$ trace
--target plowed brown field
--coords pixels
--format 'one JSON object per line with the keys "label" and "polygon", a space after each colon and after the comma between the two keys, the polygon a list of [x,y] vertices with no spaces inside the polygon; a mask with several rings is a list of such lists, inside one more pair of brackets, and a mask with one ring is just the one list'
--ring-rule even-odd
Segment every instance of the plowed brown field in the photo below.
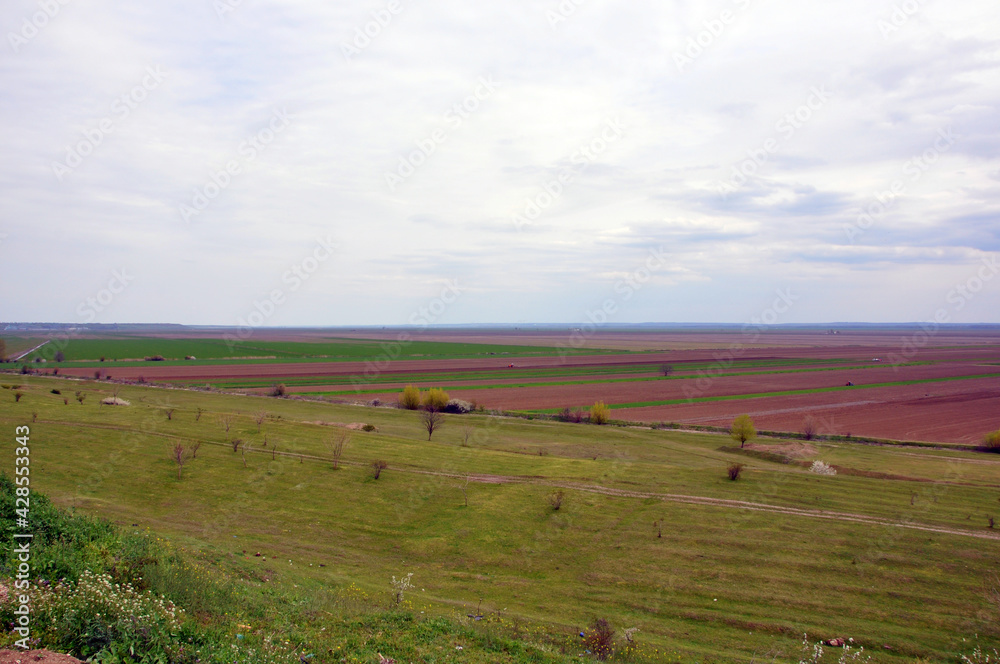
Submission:
{"label": "plowed brown field", "polygon": [[[759,429],[798,431],[811,415],[821,432],[947,443],[977,443],[987,431],[1000,428],[1000,378],[977,378],[869,388],[865,385],[1000,373],[1000,328],[967,328],[942,329],[929,338],[914,328],[847,330],[835,335],[823,331],[774,331],[750,336],[737,330],[597,332],[586,337],[584,347],[643,351],[606,355],[490,358],[369,362],[230,363],[170,366],[154,363],[129,368],[109,363],[102,369],[117,379],[203,384],[223,380],[288,381],[289,392],[345,391],[355,385],[366,391],[333,398],[361,401],[377,398],[391,403],[407,383],[429,384],[426,375],[447,372],[459,375],[432,384],[446,388],[452,397],[507,411],[586,407],[601,399],[610,405],[839,387],[853,381],[856,388],[816,393],[614,409],[613,418],[637,421],[728,425],[736,414],[750,413]],[[420,334],[420,340],[573,347],[573,329],[511,330],[437,330]],[[397,330],[337,331],[338,338],[395,339]],[[317,331],[275,331],[276,339],[305,341],[323,336]],[[586,368],[602,370],[647,365],[649,371],[586,376]],[[655,376],[663,363],[674,366],[672,379],[611,381]],[[92,377],[95,369],[59,367],[62,374]],[[462,372],[498,372],[499,377],[461,379]],[[836,363],[872,364],[877,357],[880,363],[874,368],[838,368]],[[534,385],[541,382],[604,381],[561,385]],[[319,385],[296,385],[296,379],[321,379]],[[766,366],[741,367],[740,362],[768,362]],[[894,362],[923,362],[918,366],[889,366]],[[522,370],[546,370],[540,375],[518,375]],[[392,382],[363,385],[364,377]],[[833,367],[826,371],[801,372],[796,369]]]}

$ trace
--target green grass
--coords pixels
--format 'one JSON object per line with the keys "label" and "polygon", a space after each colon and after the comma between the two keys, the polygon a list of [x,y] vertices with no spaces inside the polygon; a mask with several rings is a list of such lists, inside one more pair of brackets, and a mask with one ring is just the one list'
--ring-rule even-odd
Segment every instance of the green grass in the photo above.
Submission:
{"label": "green grass", "polygon": [[[689,380],[695,377],[689,374],[673,374],[669,376],[654,376],[618,378],[565,380],[556,379],[538,382],[510,383],[500,383],[485,385],[472,385],[460,382],[427,381],[422,378],[418,380],[401,381],[397,377],[396,384],[403,382],[416,385],[432,384],[442,386],[449,389],[475,390],[559,386],[571,385],[628,383],[673,380]],[[719,373],[712,374],[713,378],[725,377],[804,373],[841,370],[856,370],[876,368],[882,368],[882,365],[852,365],[852,366],[790,369],[782,370],[752,371]],[[380,394],[385,393],[384,389],[367,389],[304,391],[298,392],[303,394],[337,396],[356,394]],[[322,384],[333,384],[328,379]],[[687,402],[686,398],[680,402]]]}
{"label": "green grass", "polygon": [[[351,587],[384,607],[391,577],[414,573],[412,629],[439,630],[432,643],[454,653],[460,618],[480,604],[542,644],[565,644],[598,615],[620,628],[635,626],[647,661],[748,662],[753,655],[779,649],[778,661],[797,661],[801,635],[854,637],[884,662],[951,662],[971,649],[973,635],[992,648],[1000,642],[1000,607],[990,604],[984,590],[1000,562],[998,540],[970,536],[991,534],[985,519],[1000,509],[991,455],[817,443],[816,458],[860,471],[912,478],[891,480],[860,475],[815,476],[799,466],[734,455],[725,436],[467,415],[450,417],[429,443],[416,413],[302,401],[125,386],[118,395],[132,402],[130,407],[100,407],[99,398],[118,385],[11,375],[26,394],[20,403],[0,389],[0,427],[32,426],[32,483],[58,504],[152,531],[196,558],[211,573],[239,570],[266,596],[343,591]],[[391,619],[381,614],[370,628],[351,622],[339,641],[361,651],[395,634]],[[376,433],[352,432],[341,470],[332,470],[327,442],[342,429],[322,423],[367,422],[379,427]],[[179,480],[168,450],[197,441],[203,444]],[[296,618],[298,632],[312,634],[333,619],[319,611]],[[736,458],[748,465],[740,482],[727,481],[724,469]],[[477,661],[531,661],[528,656],[492,657],[479,641]],[[245,462],[227,443],[237,436],[253,444]],[[378,458],[389,462],[379,481],[373,480],[367,466]],[[553,512],[547,497],[556,489],[566,492],[562,509]],[[761,512],[711,500],[752,502],[769,506]],[[251,414],[261,408],[271,414],[259,434]],[[218,420],[223,413],[236,416],[228,434]],[[470,475],[495,475],[492,481],[468,481]],[[81,389],[88,394],[82,406],[72,398]],[[857,517],[821,518],[820,511]]]}
{"label": "green grass", "polygon": [[[439,384],[445,382],[502,379],[506,378],[527,379],[533,378],[559,380],[569,377],[602,376],[621,374],[659,374],[659,363],[605,366],[532,368],[507,368],[499,370],[477,370],[457,372],[424,372],[415,378],[413,373],[383,372],[377,376],[369,379],[359,375],[359,385],[371,385],[409,383]],[[843,359],[831,360],[790,359],[786,360],[750,360],[733,362],[731,368],[748,369],[762,367],[793,367],[805,364],[833,364],[838,366],[804,369],[803,371],[860,368],[867,365],[858,365],[852,360]],[[212,381],[211,385],[225,389],[268,387],[274,380],[256,379],[223,379]],[[281,380],[290,386],[331,385],[350,383],[338,376],[323,377],[290,377]],[[682,374],[705,369],[715,369],[718,363],[694,362],[674,363],[675,373]],[[912,362],[898,366],[913,366],[931,364],[928,362]],[[180,385],[193,383],[182,379],[168,381]],[[739,375],[749,375],[746,371]],[[783,372],[776,368],[775,373]],[[657,378],[650,375],[649,380]]]}
{"label": "green grass", "polygon": [[256,361],[363,361],[386,357],[393,359],[439,359],[495,356],[502,357],[535,357],[562,354],[574,356],[625,352],[594,349],[560,349],[552,347],[417,341],[399,343],[370,340],[338,339],[304,342],[259,341],[252,339],[228,343],[223,339],[171,339],[152,337],[72,339],[63,344],[51,343],[27,357],[28,362],[42,356],[51,362],[55,352],[61,349],[67,361],[83,367],[102,366],[99,361],[102,356],[123,366],[134,366],[131,362],[158,355],[163,356],[167,364],[178,363],[186,364],[185,357],[194,355],[198,362],[229,360],[239,360],[244,363],[250,358]]}

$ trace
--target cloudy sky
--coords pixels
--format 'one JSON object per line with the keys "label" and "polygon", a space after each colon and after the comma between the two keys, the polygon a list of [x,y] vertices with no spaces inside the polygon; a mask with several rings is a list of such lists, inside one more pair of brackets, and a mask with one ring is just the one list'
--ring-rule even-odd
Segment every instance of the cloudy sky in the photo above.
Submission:
{"label": "cloudy sky", "polygon": [[87,0],[6,0],[0,7],[0,194],[0,318],[7,321],[237,323],[254,313],[266,325],[404,324],[419,316],[436,323],[576,323],[604,316],[611,322],[746,322],[767,314],[774,322],[903,321],[1000,322],[1000,17],[992,0],[848,0],[822,3],[785,0],[635,1],[569,0],[393,1],[217,0],[135,3]]}

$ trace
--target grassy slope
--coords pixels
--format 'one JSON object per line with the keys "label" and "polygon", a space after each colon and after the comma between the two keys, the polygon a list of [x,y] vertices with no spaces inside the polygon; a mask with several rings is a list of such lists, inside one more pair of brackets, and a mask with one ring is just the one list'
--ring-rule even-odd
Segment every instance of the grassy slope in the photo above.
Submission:
{"label": "grassy slope", "polygon": [[[780,506],[838,511],[984,532],[986,515],[1000,515],[995,466],[975,462],[993,459],[968,454],[889,450],[840,444],[819,446],[819,457],[843,466],[947,482],[892,481],[858,477],[819,478],[798,467],[751,459],[741,482],[725,481],[725,466],[734,459],[717,436],[465,416],[453,417],[429,444],[413,412],[128,387],[120,394],[134,403],[128,408],[97,407],[108,386],[13,376],[2,381],[22,383],[27,396],[16,405],[9,391],[0,391],[0,422],[9,429],[38,415],[33,431],[34,482],[57,501],[149,527],[218,560],[232,554],[240,564],[259,567],[279,584],[358,585],[373,594],[384,595],[390,576],[414,572],[418,609],[452,616],[480,602],[556,632],[571,633],[601,614],[620,627],[637,625],[648,650],[730,662],[778,646],[792,656],[803,631],[818,636],[850,635],[870,648],[893,647],[878,655],[887,661],[906,661],[893,655],[951,662],[973,633],[995,645],[999,636],[997,610],[985,601],[982,584],[1000,562],[998,541],[839,521],[566,489],[564,508],[554,513],[546,500],[557,487],[580,486],[746,500]],[[327,456],[325,441],[338,430],[312,421],[370,422],[380,427],[377,434],[353,433],[342,470],[333,471],[329,463],[266,453],[234,454],[225,442],[237,434],[262,450],[263,439],[248,414],[261,407],[280,417],[265,424],[269,450]],[[172,444],[198,439],[205,442],[179,482],[167,451]],[[469,507],[464,507],[461,487],[468,472],[528,478],[513,484],[468,483]],[[380,457],[390,468],[375,482],[365,466]],[[228,435],[216,417],[222,412],[242,413]],[[82,387],[89,396],[82,407],[71,394]],[[62,389],[70,404],[47,392],[53,385]],[[469,447],[460,444],[471,426]],[[194,421],[198,405],[208,410]],[[178,408],[168,422],[166,407]]]}

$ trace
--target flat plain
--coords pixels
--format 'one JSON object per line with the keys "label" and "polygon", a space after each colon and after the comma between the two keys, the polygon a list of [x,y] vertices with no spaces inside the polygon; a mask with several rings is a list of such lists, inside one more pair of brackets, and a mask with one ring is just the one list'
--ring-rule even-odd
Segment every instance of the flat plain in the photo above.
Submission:
{"label": "flat plain", "polygon": [[[91,358],[32,364],[43,373],[2,376],[0,422],[6,429],[31,424],[33,482],[59,504],[156,533],[196,556],[208,569],[243,570],[247,584],[299,592],[360,588],[375,604],[389,599],[389,579],[413,572],[412,612],[461,622],[480,612],[498,616],[518,637],[573,658],[575,635],[600,616],[620,629],[639,628],[635,661],[708,661],[797,660],[802,639],[852,638],[882,662],[953,662],[979,645],[1000,646],[999,532],[991,526],[1000,514],[1000,457],[971,449],[987,430],[997,429],[997,410],[981,407],[996,397],[997,337],[964,332],[891,367],[881,361],[895,351],[888,338],[839,339],[806,345],[809,335],[798,335],[790,346],[745,349],[721,371],[715,356],[733,343],[731,334],[695,339],[716,349],[588,348],[575,356],[510,335],[481,348],[439,348],[443,357],[412,358],[401,348],[399,359],[365,378],[366,361],[314,357],[286,339],[303,361],[272,363],[267,357],[227,364],[216,360],[95,363],[106,377],[94,380]],[[894,431],[915,444],[864,444],[841,437],[758,438],[742,449],[725,435],[637,425],[600,426],[552,421],[545,412],[565,405],[583,408],[599,397],[633,420],[728,424],[729,413],[750,412],[763,429],[785,417],[793,434],[803,414],[844,411],[834,420],[860,434]],[[487,407],[484,412],[445,416],[445,425],[428,439],[418,413],[393,407],[400,385],[437,386]],[[178,444],[200,451],[179,470],[170,455]],[[333,469],[332,442],[350,436],[339,469]],[[949,405],[956,421],[934,424],[936,404]],[[287,383],[287,398],[264,397],[273,381]],[[814,460],[833,465],[837,476],[810,473]],[[101,406],[100,400],[115,393],[130,406]],[[733,462],[745,465],[737,482],[726,477]],[[143,353],[166,348],[144,338]],[[372,475],[375,460],[387,464],[378,480]],[[322,643],[322,617],[311,628]],[[134,384],[135,375],[163,386]],[[633,405],[681,398],[684,403]]]}

